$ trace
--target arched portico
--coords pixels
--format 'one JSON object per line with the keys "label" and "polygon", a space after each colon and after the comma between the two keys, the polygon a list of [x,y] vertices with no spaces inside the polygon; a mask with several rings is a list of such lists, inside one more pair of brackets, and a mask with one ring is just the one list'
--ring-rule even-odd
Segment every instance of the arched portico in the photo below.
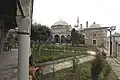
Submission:
{"label": "arched portico", "polygon": [[54,38],[55,43],[60,43],[60,36],[59,35],[55,35]]}
{"label": "arched portico", "polygon": [[66,43],[71,43],[71,36],[69,35],[67,35],[66,39]]}
{"label": "arched portico", "polygon": [[63,34],[61,37],[61,44],[66,42],[65,36]]}

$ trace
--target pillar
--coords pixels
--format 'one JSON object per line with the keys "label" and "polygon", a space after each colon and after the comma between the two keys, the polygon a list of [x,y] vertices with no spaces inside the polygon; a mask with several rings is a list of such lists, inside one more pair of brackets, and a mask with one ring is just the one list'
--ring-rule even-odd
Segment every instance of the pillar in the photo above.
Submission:
{"label": "pillar", "polygon": [[61,43],[61,35],[59,35],[60,45]]}
{"label": "pillar", "polygon": [[16,80],[29,80],[29,61],[30,47],[30,35],[31,21],[30,17],[25,17],[27,18],[23,18],[22,21],[21,19],[19,24],[18,22],[19,29],[18,33],[19,37],[19,42],[18,57],[18,79]]}
{"label": "pillar", "polygon": [[119,51],[118,46],[118,41],[116,44],[116,50],[117,48],[116,55],[117,53],[116,58],[117,58],[119,53],[118,49]]}
{"label": "pillar", "polygon": [[1,55],[4,51],[4,25],[3,21],[0,21],[0,53]]}
{"label": "pillar", "polygon": [[86,23],[86,28],[88,28],[88,20]]}

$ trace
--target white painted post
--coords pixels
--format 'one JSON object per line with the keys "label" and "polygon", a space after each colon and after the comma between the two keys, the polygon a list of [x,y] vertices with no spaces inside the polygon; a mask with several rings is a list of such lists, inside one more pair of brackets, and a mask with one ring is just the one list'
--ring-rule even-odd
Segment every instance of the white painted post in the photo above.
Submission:
{"label": "white painted post", "polygon": [[21,19],[19,24],[18,22],[19,30],[18,32],[19,36],[19,43],[18,58],[18,79],[16,80],[29,80],[29,61],[30,47],[30,34],[31,22],[31,18],[30,17],[26,17],[22,19]]}

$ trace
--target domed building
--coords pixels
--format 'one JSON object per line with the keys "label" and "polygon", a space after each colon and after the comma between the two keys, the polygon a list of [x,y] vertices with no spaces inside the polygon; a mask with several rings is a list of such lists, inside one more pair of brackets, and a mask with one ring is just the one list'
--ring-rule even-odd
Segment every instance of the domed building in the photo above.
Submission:
{"label": "domed building", "polygon": [[[102,27],[98,24],[95,23],[95,22],[88,27],[88,22],[86,22],[86,28],[83,27],[81,23],[79,27],[79,21],[77,18],[77,25],[74,25],[74,28],[80,33],[78,34],[82,34],[85,38],[84,43],[86,44],[84,45],[89,45],[102,46],[106,47],[107,45],[107,35],[108,27]],[[52,40],[56,43],[62,44],[67,43],[65,42],[71,43],[71,31],[72,29],[71,25],[70,25],[66,22],[60,19],[60,20],[55,22],[54,25],[51,26],[52,38]]]}
{"label": "domed building", "polygon": [[72,29],[71,25],[70,25],[66,22],[60,19],[60,20],[54,23],[55,24],[51,26],[52,37],[56,44],[57,43],[61,44],[66,43],[66,40],[68,40],[68,42],[72,42],[70,41],[71,33],[71,29]]}
{"label": "domed building", "polygon": [[108,27],[102,27],[98,24],[95,23],[95,22],[91,25],[88,27],[88,22],[86,22],[86,28],[83,28],[85,29],[81,32],[84,34],[85,38],[85,44],[87,45],[91,45],[100,46],[107,47],[107,35]]}

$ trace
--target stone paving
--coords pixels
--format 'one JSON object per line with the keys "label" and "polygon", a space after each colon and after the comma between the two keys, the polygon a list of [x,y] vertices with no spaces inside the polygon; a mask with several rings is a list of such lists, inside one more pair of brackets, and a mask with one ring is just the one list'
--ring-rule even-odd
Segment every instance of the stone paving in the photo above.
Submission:
{"label": "stone paving", "polygon": [[[108,59],[106,59],[110,65],[112,69],[118,77],[119,79],[120,80],[120,60],[117,60],[119,59],[112,57],[114,58],[108,57],[106,58]],[[100,52],[101,51],[104,50],[104,51],[109,57],[109,54],[107,50],[98,48]]]}
{"label": "stone paving", "polygon": [[18,50],[17,49],[13,49],[10,51],[5,52],[2,54],[0,54],[0,80],[17,80],[17,70],[18,56]]}
{"label": "stone paving", "polygon": [[112,69],[118,77],[119,79],[120,80],[120,65],[117,61],[117,59],[113,58],[107,58],[107,60],[110,65]]}

